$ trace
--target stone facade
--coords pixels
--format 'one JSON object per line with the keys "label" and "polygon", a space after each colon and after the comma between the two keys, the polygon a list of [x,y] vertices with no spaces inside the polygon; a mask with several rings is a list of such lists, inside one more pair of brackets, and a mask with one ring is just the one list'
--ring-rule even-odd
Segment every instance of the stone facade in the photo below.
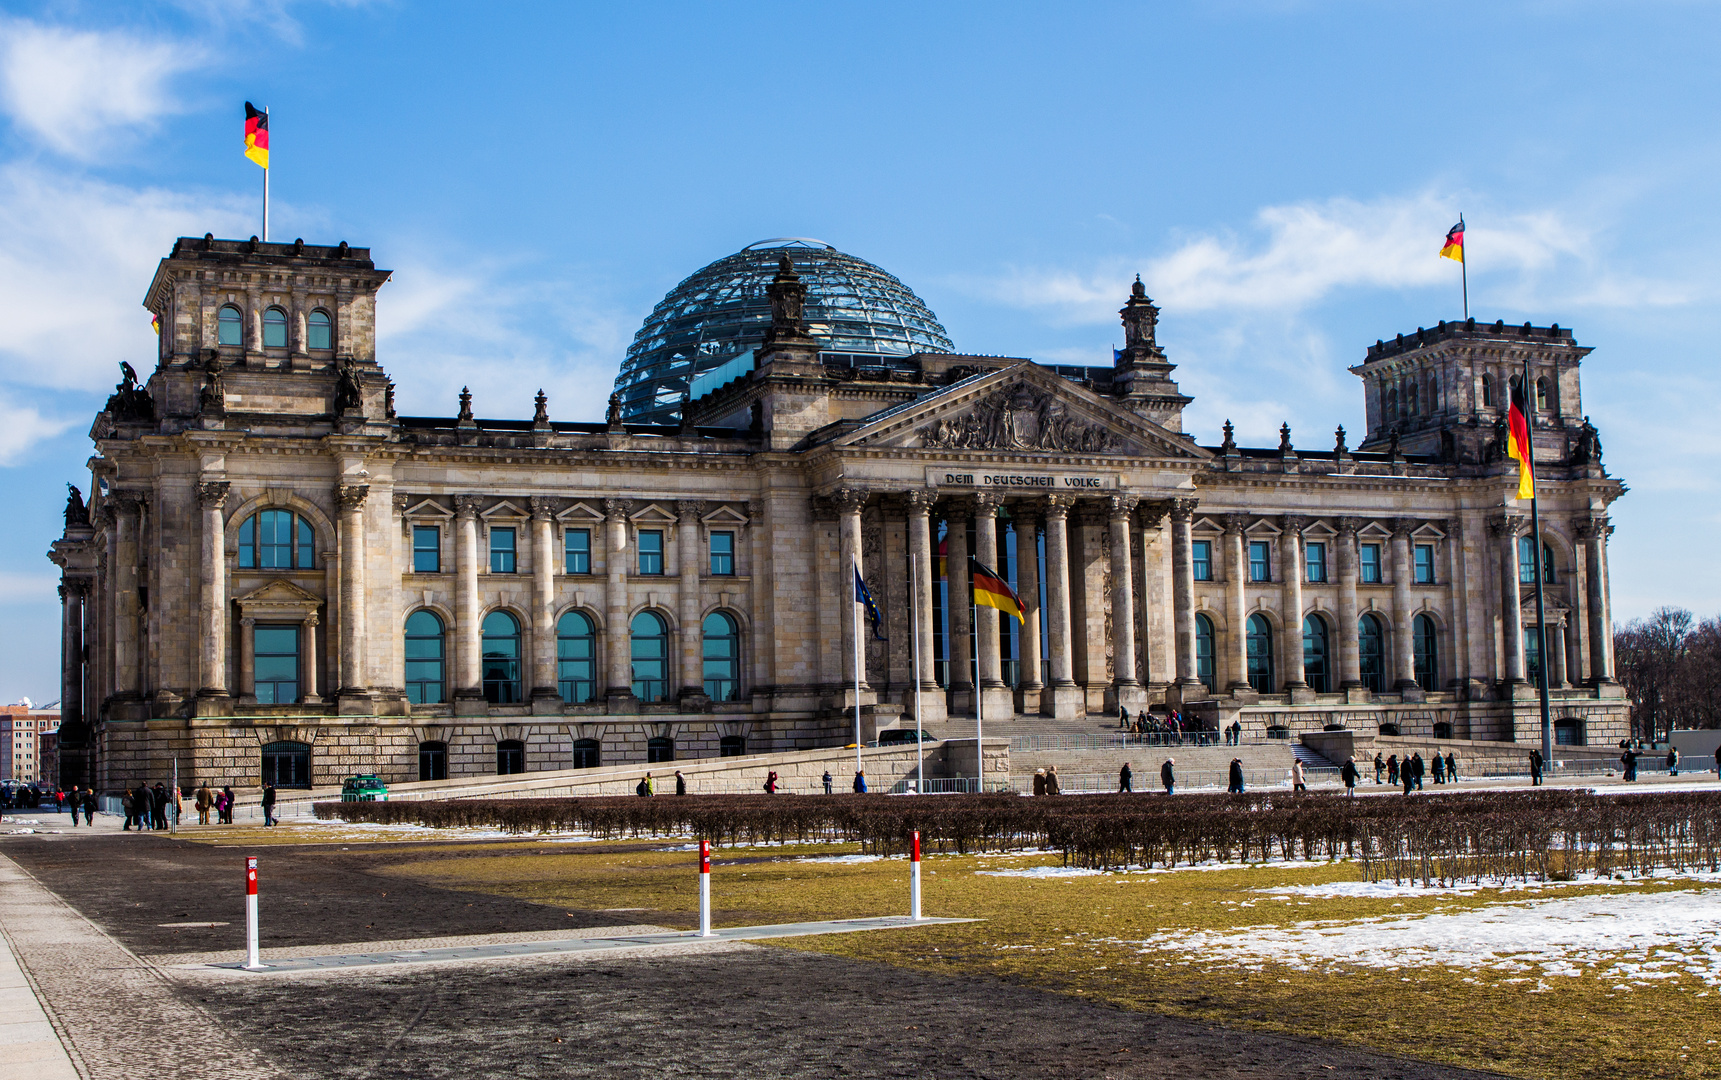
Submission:
{"label": "stone facade", "polygon": [[[1525,657],[1537,611],[1519,564],[1528,519],[1498,433],[1506,383],[1528,363],[1541,392],[1535,434],[1543,546],[1551,556],[1545,653],[1562,733],[1591,743],[1621,737],[1625,713],[1612,673],[1606,508],[1625,488],[1601,468],[1599,440],[1579,409],[1579,348],[1564,329],[1454,323],[1370,348],[1362,365],[1370,429],[1360,449],[1295,450],[1288,427],[1275,450],[1201,445],[1181,430],[1185,404],[1155,333],[1158,312],[1137,284],[1122,311],[1125,345],[1110,367],[1051,369],[1022,359],[936,354],[879,372],[827,360],[801,320],[798,278],[787,258],[771,293],[775,321],[753,371],[691,404],[680,426],[556,420],[540,394],[532,420],[479,420],[465,389],[454,417],[399,417],[375,348],[375,296],[388,277],[364,249],[204,239],[180,239],[145,295],[164,332],[148,379],[125,378],[94,423],[91,500],[75,492],[51,558],[64,570],[64,778],[109,787],[163,775],[177,755],[183,778],[220,784],[331,782],[360,770],[399,780],[837,746],[910,718],[1023,713],[1057,719],[1162,704],[1208,721],[1303,730],[1350,723],[1471,739],[1526,739],[1540,724]],[[965,567],[970,556],[1014,581],[1027,609],[1022,623],[982,606],[971,620]],[[855,568],[878,605],[877,629],[857,619]]]}

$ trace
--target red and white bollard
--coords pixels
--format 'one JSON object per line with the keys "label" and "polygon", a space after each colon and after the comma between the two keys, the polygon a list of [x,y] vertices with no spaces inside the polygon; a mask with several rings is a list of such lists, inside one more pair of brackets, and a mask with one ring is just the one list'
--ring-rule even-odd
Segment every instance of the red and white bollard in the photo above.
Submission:
{"label": "red and white bollard", "polygon": [[920,831],[914,830],[911,834],[911,874],[910,883],[911,921],[922,921],[921,906],[921,852]]}
{"label": "red and white bollard", "polygon": [[699,911],[699,937],[712,937],[711,916],[710,883],[711,866],[710,857],[710,841],[702,840],[700,844]]}
{"label": "red and white bollard", "polygon": [[263,970],[260,959],[258,907],[258,859],[254,857],[246,857],[246,915],[247,937],[247,958],[244,966],[246,970]]}

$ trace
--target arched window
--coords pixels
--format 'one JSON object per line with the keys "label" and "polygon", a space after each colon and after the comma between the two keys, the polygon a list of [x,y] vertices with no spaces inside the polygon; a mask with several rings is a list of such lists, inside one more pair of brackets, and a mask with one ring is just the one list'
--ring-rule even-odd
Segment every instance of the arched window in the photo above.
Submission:
{"label": "arched window", "polygon": [[635,615],[630,627],[631,635],[632,690],[636,698],[645,702],[658,702],[666,699],[668,683],[668,640],[666,624],[657,614],[647,611]]}
{"label": "arched window", "polygon": [[271,306],[265,310],[263,317],[263,347],[268,348],[287,348],[287,316],[285,311],[277,306]]}
{"label": "arched window", "polygon": [[484,699],[493,704],[514,704],[522,700],[520,673],[520,626],[511,614],[495,610],[484,618],[482,625],[481,667]]}
{"label": "arched window", "polygon": [[1425,614],[1419,614],[1413,619],[1413,651],[1414,673],[1417,682],[1426,692],[1438,689],[1439,666],[1437,629],[1433,619]]}
{"label": "arched window", "polygon": [[578,769],[599,767],[601,759],[599,742],[594,739],[581,739],[574,742],[572,748],[572,767]]}
{"label": "arched window", "polygon": [[[1535,584],[1534,546],[1532,538],[1525,536],[1519,538],[1520,583]],[[1550,584],[1556,582],[1556,569],[1550,546],[1544,543],[1542,549],[1542,564],[1543,582]]]}
{"label": "arched window", "polygon": [[712,701],[721,702],[735,701],[738,692],[739,664],[739,633],[735,620],[726,613],[714,612],[704,618],[702,629],[703,637],[703,683],[705,692]]}
{"label": "arched window", "polygon": [[1195,619],[1195,650],[1197,678],[1213,693],[1215,686],[1214,659],[1214,629],[1212,621],[1205,614],[1196,614]]}
{"label": "arched window", "polygon": [[1495,401],[1494,381],[1490,375],[1484,374],[1481,378],[1481,386],[1482,406],[1487,407],[1494,407]]}
{"label": "arched window", "polygon": [[429,741],[418,744],[419,781],[447,780],[447,746],[445,742],[437,741]]}
{"label": "arched window", "polygon": [[330,316],[325,310],[317,309],[310,313],[307,320],[307,342],[306,346],[308,350],[329,350],[333,349],[332,338],[332,321]]}
{"label": "arched window", "polygon": [[1364,688],[1375,693],[1383,692],[1385,675],[1384,668],[1384,635],[1381,622],[1375,615],[1365,613],[1360,617],[1357,630],[1360,679]]}
{"label": "arched window", "polygon": [[1398,418],[1398,395],[1396,389],[1389,389],[1386,398],[1385,418],[1389,425]]}
{"label": "arched window", "polygon": [[222,346],[243,346],[243,314],[237,306],[225,305],[218,310],[218,344]]}
{"label": "arched window", "polygon": [[720,757],[736,757],[745,755],[745,737],[737,735],[730,735],[720,737]]}
{"label": "arched window", "polygon": [[1437,376],[1430,375],[1427,384],[1424,402],[1425,413],[1431,415],[1439,411],[1439,384]]}
{"label": "arched window", "polygon": [[411,704],[439,704],[445,700],[444,658],[445,654],[444,626],[439,617],[429,610],[420,609],[408,617],[405,626],[405,672],[407,697]]}
{"label": "arched window", "polygon": [[563,701],[574,704],[592,702],[595,692],[595,632],[591,620],[581,612],[571,611],[563,615],[557,625],[558,667],[558,691]]}
{"label": "arched window", "polygon": [[497,775],[509,775],[525,772],[524,766],[525,744],[519,740],[505,740],[497,742]]}
{"label": "arched window", "polygon": [[1246,639],[1248,678],[1250,684],[1258,693],[1271,693],[1274,685],[1272,627],[1264,615],[1256,614],[1250,616],[1247,622],[1247,635]]}
{"label": "arched window", "polygon": [[288,510],[264,510],[245,520],[240,526],[238,536],[238,566],[242,569],[309,569],[315,566],[315,533],[310,521]]}
{"label": "arched window", "polygon": [[675,760],[675,749],[673,740],[666,737],[653,737],[648,740],[647,763],[667,763]]}
{"label": "arched window", "polygon": [[1328,628],[1324,620],[1320,615],[1312,614],[1305,618],[1303,625],[1303,656],[1305,681],[1316,693],[1327,693],[1330,685]]}
{"label": "arched window", "polygon": [[275,742],[263,746],[261,752],[261,769],[262,783],[271,784],[277,787],[292,787],[303,788],[311,786],[309,763],[310,745],[300,742]]}
{"label": "arched window", "polygon": [[1406,414],[1411,417],[1419,416],[1419,387],[1413,382],[1407,387],[1405,400],[1406,404]]}
{"label": "arched window", "polygon": [[1549,406],[1549,387],[1548,380],[1544,377],[1536,380],[1536,406],[1538,410],[1547,410]]}

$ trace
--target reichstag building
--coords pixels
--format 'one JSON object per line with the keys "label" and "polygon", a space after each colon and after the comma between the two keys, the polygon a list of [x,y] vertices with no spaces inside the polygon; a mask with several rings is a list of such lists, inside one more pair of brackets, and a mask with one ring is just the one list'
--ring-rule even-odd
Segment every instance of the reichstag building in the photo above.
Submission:
{"label": "reichstag building", "polygon": [[[1048,731],[1089,729],[1119,708],[1178,707],[1189,720],[1287,736],[1337,725],[1396,734],[1491,740],[1539,739],[1535,679],[1547,670],[1561,742],[1595,743],[1623,736],[1626,710],[1612,669],[1607,508],[1625,489],[1607,473],[1580,399],[1581,347],[1565,327],[1446,321],[1359,350],[1365,428],[1259,448],[1184,432],[1182,395],[1142,284],[1119,283],[1122,347],[1089,368],[962,353],[913,290],[879,267],[812,239],[765,240],[710,264],[678,284],[648,316],[621,364],[604,423],[555,419],[558,402],[443,386],[451,416],[401,416],[375,337],[376,302],[389,276],[363,247],[178,239],[144,294],[161,330],[156,361],[129,366],[92,428],[91,483],[72,493],[52,559],[62,570],[66,780],[113,786],[167,774],[232,785],[330,783],[358,770],[398,781],[803,749],[849,742],[857,696],[867,734],[914,723],[917,635],[922,719],[935,727],[972,715],[1038,717]],[[1505,448],[1504,406],[1526,360],[1533,374],[1542,535],[1533,537]],[[1023,623],[968,600],[970,555],[1009,580],[1027,607]],[[883,618],[857,641],[852,567],[859,567]],[[1547,603],[1537,623],[1532,552],[1543,552]]]}

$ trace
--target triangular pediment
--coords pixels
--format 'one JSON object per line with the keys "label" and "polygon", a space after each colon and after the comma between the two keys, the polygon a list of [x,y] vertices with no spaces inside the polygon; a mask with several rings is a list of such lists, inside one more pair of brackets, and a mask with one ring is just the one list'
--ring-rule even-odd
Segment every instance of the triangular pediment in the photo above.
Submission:
{"label": "triangular pediment", "polygon": [[256,604],[299,604],[308,603],[320,605],[322,600],[291,582],[281,579],[276,579],[236,599],[241,605]]}
{"label": "triangular pediment", "polygon": [[1433,540],[1446,540],[1446,534],[1439,528],[1431,522],[1425,522],[1414,530],[1411,535],[1413,539],[1426,541]]}
{"label": "triangular pediment", "polygon": [[1390,538],[1391,532],[1376,522],[1371,522],[1358,530],[1358,537],[1372,541]]}
{"label": "triangular pediment", "polygon": [[737,525],[745,525],[749,519],[745,516],[731,507],[724,505],[703,516],[700,520],[708,525],[716,526]]}
{"label": "triangular pediment", "polygon": [[454,516],[452,512],[432,499],[426,498],[413,504],[404,512],[403,516],[408,518],[423,519],[448,519]]}
{"label": "triangular pediment", "polygon": [[1224,532],[1223,522],[1206,515],[1196,518],[1191,527],[1191,532],[1219,534]]}
{"label": "triangular pediment", "polygon": [[603,514],[586,502],[576,502],[557,514],[556,518],[565,523],[582,524],[603,521]]}
{"label": "triangular pediment", "polygon": [[963,451],[1093,457],[1104,456],[1201,460],[1212,456],[1193,442],[1038,365],[1026,362],[975,376],[867,418],[857,428],[832,441],[832,446],[874,449],[923,449],[943,455]]}
{"label": "triangular pediment", "polygon": [[677,521],[676,516],[654,502],[628,516],[630,520],[637,524],[644,525],[672,525]]}
{"label": "triangular pediment", "polygon": [[1245,535],[1258,537],[1263,536],[1271,537],[1280,535],[1283,530],[1269,518],[1259,518],[1244,529]]}
{"label": "triangular pediment", "polygon": [[504,500],[480,513],[479,517],[486,520],[503,519],[524,519],[529,516],[527,512],[509,500]]}

